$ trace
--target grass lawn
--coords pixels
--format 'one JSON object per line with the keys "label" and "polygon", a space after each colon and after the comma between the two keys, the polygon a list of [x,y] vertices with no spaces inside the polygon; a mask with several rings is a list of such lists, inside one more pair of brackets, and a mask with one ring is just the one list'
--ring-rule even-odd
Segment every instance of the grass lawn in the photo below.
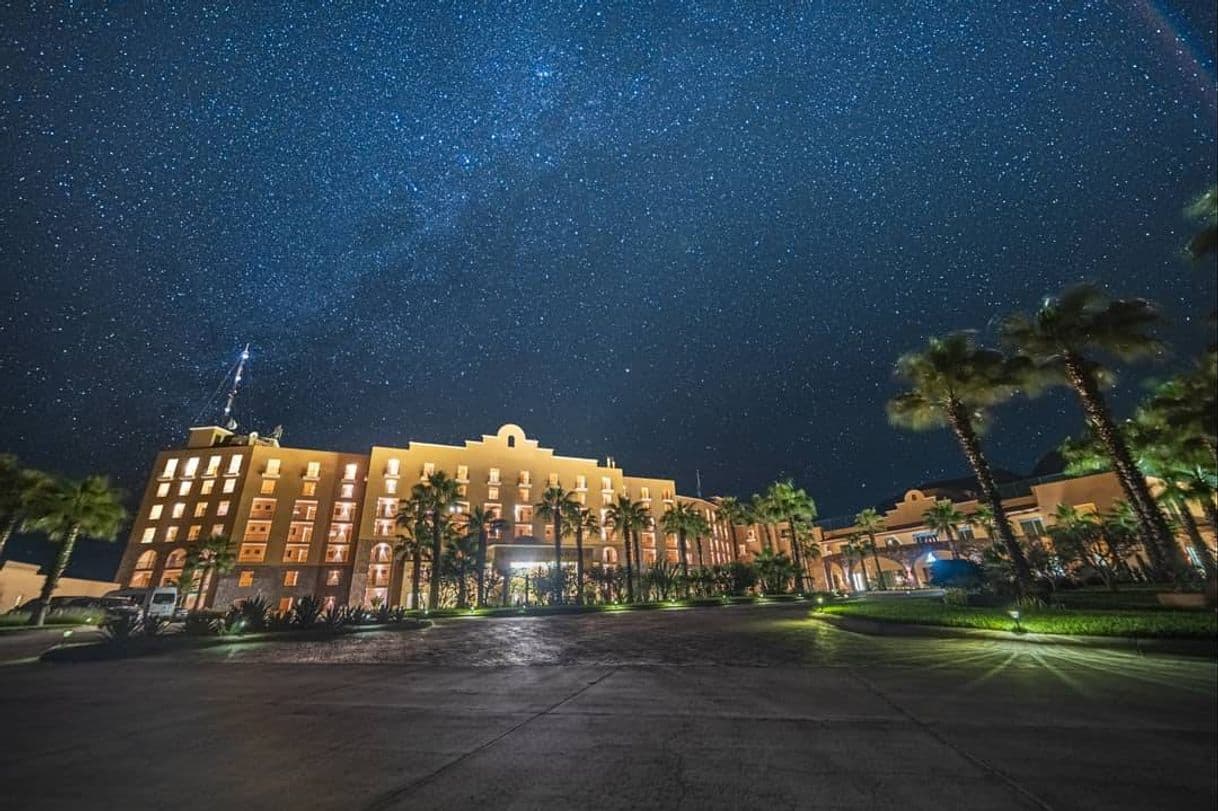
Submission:
{"label": "grass lawn", "polygon": [[[1212,611],[1060,610],[1047,609],[1022,611],[1021,626],[1030,633],[1153,638],[1215,638],[1218,634],[1218,616]],[[899,623],[1010,631],[1016,626],[1006,609],[949,607],[934,599],[901,600],[841,603],[823,606],[820,611],[825,614]]]}

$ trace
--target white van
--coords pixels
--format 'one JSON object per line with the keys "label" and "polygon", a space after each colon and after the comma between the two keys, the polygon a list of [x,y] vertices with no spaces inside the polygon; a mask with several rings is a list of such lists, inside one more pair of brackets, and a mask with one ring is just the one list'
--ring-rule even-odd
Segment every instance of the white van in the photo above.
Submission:
{"label": "white van", "polygon": [[164,586],[156,588],[133,588],[117,590],[107,593],[106,597],[124,598],[130,601],[132,608],[144,616],[168,619],[175,618],[178,595],[178,589],[174,586]]}

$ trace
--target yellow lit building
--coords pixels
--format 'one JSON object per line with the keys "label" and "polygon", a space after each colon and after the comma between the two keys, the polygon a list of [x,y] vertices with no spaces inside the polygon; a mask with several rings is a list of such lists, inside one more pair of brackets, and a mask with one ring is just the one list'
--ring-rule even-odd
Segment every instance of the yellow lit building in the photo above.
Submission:
{"label": "yellow lit building", "polygon": [[[706,565],[729,562],[733,553],[727,528],[716,522],[713,503],[677,495],[673,479],[628,476],[613,461],[559,455],[509,423],[493,434],[456,446],[411,441],[406,447],[374,446],[367,454],[286,448],[275,438],[236,434],[216,426],[191,429],[186,447],[160,452],[142,500],[117,577],[122,583],[137,586],[177,582],[190,544],[211,534],[231,537],[238,559],[233,571],[202,584],[203,604],[221,607],[258,594],[285,610],[297,598],[310,594],[332,604],[407,604],[408,563],[393,560],[398,531],[395,516],[413,486],[439,470],[456,480],[460,499],[454,510],[455,523],[476,504],[494,512],[507,526],[490,539],[489,566],[502,572],[545,565],[553,560],[552,524],[535,515],[534,507],[548,486],[558,484],[604,523],[606,509],[622,494],[649,507],[653,521],[641,534],[644,569],[659,558],[677,561],[677,540],[657,531],[655,522],[680,499],[699,506],[712,524],[712,536],[702,541]],[[610,529],[584,539],[584,565],[619,565],[625,557],[620,541]],[[563,538],[563,559],[574,562],[575,540]],[[690,563],[697,563],[695,549],[689,549]]]}

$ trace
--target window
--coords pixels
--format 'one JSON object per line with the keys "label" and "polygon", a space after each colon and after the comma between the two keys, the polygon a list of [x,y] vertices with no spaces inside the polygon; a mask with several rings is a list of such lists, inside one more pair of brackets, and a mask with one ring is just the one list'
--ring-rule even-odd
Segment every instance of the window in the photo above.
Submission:
{"label": "window", "polygon": [[395,457],[387,460],[385,475],[391,477],[397,477],[400,473],[400,459]]}
{"label": "window", "polygon": [[287,537],[287,543],[296,543],[307,544],[311,542],[313,534],[313,524],[306,522],[294,522],[289,525]]}
{"label": "window", "polygon": [[965,525],[957,528],[957,536],[958,540],[966,542],[971,542],[975,540],[975,534],[972,526]]}
{"label": "window", "polygon": [[1020,520],[1020,525],[1023,535],[1030,539],[1038,539],[1045,535],[1045,526],[1040,518]]}
{"label": "window", "polygon": [[280,475],[281,464],[281,460],[277,458],[273,458],[268,460],[263,476],[275,477]]}
{"label": "window", "polygon": [[587,490],[587,480],[586,476],[582,475],[576,475],[576,490]]}
{"label": "window", "polygon": [[170,489],[170,484],[167,482],[163,482],[158,485],[156,491],[156,497],[161,498],[168,496]]}
{"label": "window", "polygon": [[294,562],[305,563],[308,559],[308,552],[309,548],[307,545],[287,544],[285,548],[283,559],[284,562]]}
{"label": "window", "polygon": [[559,475],[556,473],[550,473],[548,477],[548,486],[555,487],[559,485]]}
{"label": "window", "polygon": [[218,474],[222,459],[222,456],[211,456],[209,458],[207,467],[205,473],[206,476],[213,477]]}
{"label": "window", "polygon": [[526,470],[519,472],[518,483],[523,486],[529,486],[531,483],[531,472]]}
{"label": "window", "polygon": [[[228,494],[235,492],[236,479],[228,479],[223,482],[222,491],[223,493]],[[241,457],[233,457],[237,459]]]}
{"label": "window", "polygon": [[612,491],[612,481],[611,477],[602,477],[601,482],[602,491]]}
{"label": "window", "polygon": [[316,492],[317,483],[314,481],[305,481],[302,483],[301,494],[304,496],[314,496]]}
{"label": "window", "polygon": [[342,522],[348,522],[353,520],[355,506],[353,502],[336,502],[333,509],[332,520]]}
{"label": "window", "polygon": [[499,499],[499,489],[497,486],[488,487],[488,492],[487,497],[490,501],[497,502]]}
{"label": "window", "polygon": [[158,520],[161,518],[163,511],[163,505],[159,504],[154,504],[149,511],[148,519],[152,521]]}
{"label": "window", "polygon": [[517,505],[515,508],[515,518],[516,522],[531,522],[533,519],[533,507],[528,505]]}
{"label": "window", "polygon": [[151,550],[147,550],[140,555],[137,560],[134,567],[137,570],[151,569],[155,567],[156,553]]}
{"label": "window", "polygon": [[251,520],[247,521],[243,540],[264,543],[269,539],[271,522],[263,520]]}
{"label": "window", "polygon": [[149,527],[143,530],[140,543],[152,543],[154,540],[155,532],[155,528]]}
{"label": "window", "polygon": [[320,475],[320,462],[316,461],[309,461],[306,467],[305,478],[312,479],[317,479]]}
{"label": "window", "polygon": [[242,562],[262,562],[265,557],[266,545],[263,543],[243,543],[239,549],[238,560]]}
{"label": "window", "polygon": [[239,575],[238,582],[238,586],[242,588],[247,588],[252,586],[254,578],[254,570],[242,570]]}
{"label": "window", "polygon": [[202,525],[191,525],[188,531],[187,538],[188,541],[195,541],[199,539],[202,531]]}
{"label": "window", "polygon": [[299,575],[299,570],[288,570],[284,572],[283,585],[286,587],[293,587],[297,586]]}
{"label": "window", "polygon": [[517,500],[519,501],[526,502],[530,501],[530,492],[528,487],[522,487],[518,488],[517,495]]}
{"label": "window", "polygon": [[192,481],[185,480],[180,482],[177,492],[179,496],[186,496],[190,494],[192,487]]}
{"label": "window", "polygon": [[294,503],[292,517],[295,520],[302,520],[311,521],[315,519],[317,511],[317,501],[298,500]]}
{"label": "window", "polygon": [[914,533],[913,538],[914,542],[918,544],[928,544],[938,542],[938,534],[934,531],[920,531]]}
{"label": "window", "polygon": [[167,479],[173,477],[177,469],[178,459],[174,458],[166,459],[165,465],[162,472],[161,477]]}
{"label": "window", "polygon": [[294,604],[294,598],[290,597],[282,597],[279,602],[278,607],[278,612],[285,614],[289,613],[292,609]]}
{"label": "window", "polygon": [[357,464],[353,463],[345,464],[343,479],[347,481],[354,481],[357,474]]}
{"label": "window", "polygon": [[549,541],[553,541],[553,527],[551,522],[547,521],[544,527],[544,538]]}
{"label": "window", "polygon": [[211,535],[216,536],[223,536],[225,533],[225,529],[223,524],[213,524],[211,530]]}
{"label": "window", "polygon": [[388,563],[392,561],[392,551],[389,545],[384,543],[375,545],[370,553],[370,561],[373,563]]}
{"label": "window", "polygon": [[499,468],[491,468],[489,472],[488,483],[494,485],[499,485],[501,473]]}
{"label": "window", "polygon": [[514,530],[514,536],[519,538],[520,537],[530,536],[532,533],[532,526],[528,524],[516,524]]}
{"label": "window", "polygon": [[377,519],[374,523],[374,535],[379,537],[392,536],[395,530],[395,521],[386,519]]}
{"label": "window", "polygon": [[167,528],[164,540],[167,542],[172,542],[176,541],[179,533],[179,528],[176,526],[171,526]]}
{"label": "window", "polygon": [[216,513],[217,517],[223,517],[228,514],[230,502],[228,501],[220,501],[218,504]]}
{"label": "window", "polygon": [[180,518],[185,514],[185,502],[175,502],[172,507],[171,514],[172,518]]}
{"label": "window", "polygon": [[640,488],[640,500],[646,501],[650,500],[650,492],[649,487],[644,486]]}
{"label": "window", "polygon": [[392,495],[397,493],[398,480],[395,478],[390,478],[385,480],[385,492]]}
{"label": "window", "polygon": [[325,561],[329,563],[342,563],[347,561],[349,547],[345,545],[328,545],[326,549]]}
{"label": "window", "polygon": [[200,457],[190,457],[186,462],[182,474],[184,478],[194,477],[196,475],[200,461]]}
{"label": "window", "polygon": [[328,540],[331,543],[337,543],[344,544],[349,543],[351,535],[351,524],[332,524],[329,531]]}
{"label": "window", "polygon": [[435,473],[435,462],[425,462],[422,468],[421,477],[425,479],[431,476]]}
{"label": "window", "polygon": [[382,497],[377,499],[377,516],[383,518],[392,518],[396,516],[398,504],[397,498],[386,498]]}
{"label": "window", "polygon": [[276,502],[274,499],[260,498],[254,498],[251,504],[250,514],[251,518],[262,519],[269,519],[273,517],[275,510]]}
{"label": "window", "polygon": [[344,499],[349,499],[354,498],[354,484],[345,483],[340,486],[340,497]]}
{"label": "window", "polygon": [[260,491],[260,495],[272,495],[275,491],[276,479],[265,479],[261,482]]}
{"label": "window", "polygon": [[227,470],[227,475],[236,475],[240,473],[243,456],[237,455],[229,457],[229,462]]}
{"label": "window", "polygon": [[328,586],[336,586],[340,584],[342,572],[337,569],[331,569],[327,571],[325,584]]}
{"label": "window", "polygon": [[201,495],[210,495],[214,489],[215,481],[211,479],[207,479],[201,482]]}
{"label": "window", "polygon": [[468,481],[468,465],[458,465],[457,468],[456,480],[463,482]]}
{"label": "window", "polygon": [[203,517],[206,513],[208,506],[208,502],[197,502],[194,508],[193,517],[199,518]]}

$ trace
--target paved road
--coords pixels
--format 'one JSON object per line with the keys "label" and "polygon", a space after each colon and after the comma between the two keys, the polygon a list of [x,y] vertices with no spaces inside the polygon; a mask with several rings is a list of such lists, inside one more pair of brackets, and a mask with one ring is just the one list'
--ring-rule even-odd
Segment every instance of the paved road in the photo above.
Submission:
{"label": "paved road", "polygon": [[33,628],[17,630],[11,629],[0,631],[0,665],[14,662],[34,660],[46,650],[65,641],[77,642],[102,639],[104,635],[96,627],[80,626],[69,628],[61,626],[48,626],[41,628]]}
{"label": "paved road", "polygon": [[82,665],[0,666],[0,716],[8,733],[0,767],[5,808],[289,808],[293,809],[582,808],[1194,808],[1214,807],[1217,752],[1215,666],[1212,662],[976,641],[861,637],[818,624],[798,605],[490,621],[452,620],[424,632],[367,634],[331,642],[243,645],[144,660]]}

